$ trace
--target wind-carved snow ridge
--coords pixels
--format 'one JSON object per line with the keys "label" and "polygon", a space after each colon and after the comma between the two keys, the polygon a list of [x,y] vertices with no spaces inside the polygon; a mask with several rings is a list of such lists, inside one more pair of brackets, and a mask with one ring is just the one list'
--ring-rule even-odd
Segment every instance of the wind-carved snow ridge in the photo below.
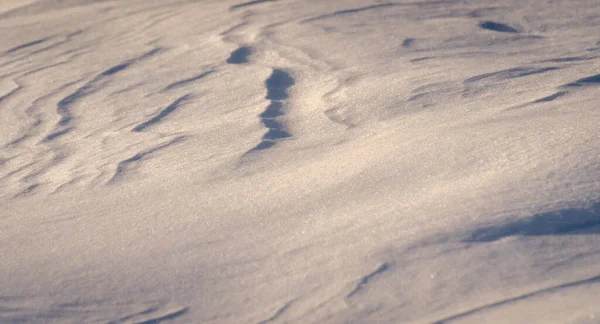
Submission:
{"label": "wind-carved snow ridge", "polygon": [[372,272],[368,274],[359,280],[354,289],[347,294],[346,297],[347,299],[352,297],[362,291],[368,283],[388,270],[389,270],[390,266],[388,263],[383,263]]}
{"label": "wind-carved snow ridge", "polygon": [[274,146],[281,140],[292,136],[286,128],[282,120],[285,113],[285,101],[289,96],[287,92],[290,87],[294,85],[295,81],[286,71],[279,69],[273,69],[272,73],[269,78],[264,82],[267,89],[267,94],[265,98],[271,100],[264,112],[259,115],[260,121],[268,130],[263,136],[261,142],[247,153],[263,150]]}
{"label": "wind-carved snow ridge", "polygon": [[[0,67],[17,67],[25,61],[30,60],[34,57],[39,57],[45,54],[48,55],[52,55],[52,50],[56,50],[72,42],[75,36],[82,34],[83,30],[77,30],[75,31],[47,37],[16,46],[8,50],[1,55],[0,58],[5,58],[7,61],[0,63]],[[71,58],[59,63],[50,63],[47,65],[34,70],[29,70],[24,74],[22,76],[30,74],[56,66],[69,63],[73,58],[84,53],[85,49],[81,48],[77,50],[68,51],[62,54],[72,54]]]}
{"label": "wind-carved snow ridge", "polygon": [[600,74],[595,74],[597,75],[594,75],[577,80],[574,82],[566,85],[566,86],[571,87],[578,87],[589,86],[593,85],[600,86]]}
{"label": "wind-carved snow ridge", "polygon": [[251,1],[235,5],[231,6],[230,9],[230,10],[234,10],[242,8],[256,5],[268,2],[275,2],[279,0],[253,0],[255,1]]}
{"label": "wind-carved snow ridge", "polygon": [[381,4],[376,4],[357,8],[341,10],[331,13],[314,17],[301,21],[301,23],[306,23],[321,20],[327,19],[340,16],[359,13],[367,11],[380,9],[383,8],[387,8],[400,5],[397,3],[383,3]]}
{"label": "wind-carved snow ridge", "polygon": [[108,183],[114,183],[126,176],[126,173],[131,171],[134,167],[134,165],[138,164],[149,157],[156,152],[181,142],[185,139],[185,136],[178,136],[173,139],[161,144],[144,151],[138,153],[133,156],[118,163],[114,174]]}
{"label": "wind-carved snow ridge", "polygon": [[259,322],[257,323],[260,324],[264,324],[276,322],[289,308],[293,305],[294,301],[289,301],[281,307],[270,317],[266,319]]}
{"label": "wind-carved snow ridge", "polygon": [[36,45],[40,44],[48,40],[50,38],[45,38],[36,40],[17,46],[6,51],[7,54],[16,52],[23,49]]}
{"label": "wind-carved snow ridge", "polygon": [[183,315],[188,311],[187,307],[180,306],[176,304],[167,304],[166,306],[160,307],[153,307],[137,313],[125,316],[116,321],[109,322],[109,324],[127,323],[142,324],[156,324],[167,321],[173,320]]}
{"label": "wind-carved snow ridge", "polygon": [[19,91],[21,91],[23,87],[20,85],[14,82],[15,87],[7,93],[2,95],[0,95],[0,104],[2,104],[2,102],[8,99],[12,96],[16,95]]}
{"label": "wind-carved snow ridge", "polygon": [[566,91],[560,91],[550,95],[533,101],[533,104],[549,102],[553,101],[564,96],[568,94],[568,92]]}
{"label": "wind-carved snow ridge", "polygon": [[524,77],[532,75],[539,74],[560,69],[557,67],[546,67],[540,68],[524,67],[520,67],[489,73],[487,73],[472,77],[465,80],[464,83],[467,84],[478,82],[496,82],[502,80],[508,80],[510,79]]}
{"label": "wind-carved snow ridge", "polygon": [[[589,87],[600,86],[600,74],[582,78],[570,83],[565,84],[559,87],[558,86],[558,91],[550,95],[540,98],[528,103],[515,107],[513,108],[521,108],[526,107],[532,105],[548,103],[567,96],[572,92],[580,90],[584,90]],[[546,72],[554,70],[559,68],[545,68],[537,71],[533,74]],[[570,62],[574,60],[565,60],[563,61]]]}
{"label": "wind-carved snow ridge", "polygon": [[13,198],[17,198],[26,196],[34,192],[40,185],[41,184],[36,183],[34,184],[33,184],[28,187],[14,196]]}
{"label": "wind-carved snow ridge", "polygon": [[521,302],[531,300],[546,295],[550,295],[561,291],[586,285],[595,284],[600,282],[600,275],[595,276],[580,280],[570,282],[538,290],[514,297],[506,299],[485,305],[459,313],[433,322],[432,324],[447,324],[457,320],[464,319],[477,314],[488,312],[495,309],[504,307]]}
{"label": "wind-carved snow ridge", "polygon": [[203,79],[217,71],[215,70],[211,70],[207,71],[187,79],[182,80],[174,82],[166,86],[163,90],[163,91],[167,91],[183,87],[189,84],[202,79]]}
{"label": "wind-carved snow ridge", "polygon": [[68,96],[59,101],[57,105],[57,112],[60,117],[55,129],[52,133],[47,135],[44,139],[44,141],[51,141],[69,132],[72,128],[71,124],[75,118],[74,114],[72,110],[76,103],[84,99],[88,96],[98,91],[108,83],[111,79],[111,77],[124,70],[134,63],[141,61],[153,56],[163,50],[160,48],[156,48],[136,58],[128,60],[106,70]]}
{"label": "wind-carved snow ridge", "polygon": [[588,209],[579,209],[575,208],[539,214],[527,219],[512,222],[483,228],[475,230],[466,241],[469,242],[491,242],[499,240],[509,236],[541,236],[564,235],[575,235],[579,234],[588,235],[593,234],[600,235],[600,201]]}
{"label": "wind-carved snow ridge", "polygon": [[187,94],[177,99],[165,108],[159,111],[155,116],[148,120],[136,126],[131,130],[134,132],[141,132],[150,127],[160,122],[169,115],[179,108],[180,105],[184,103],[192,97],[192,94]]}
{"label": "wind-carved snow ridge", "polygon": [[30,303],[36,299],[19,296],[0,296],[0,323],[25,323],[42,321],[47,322],[63,322],[63,318],[70,318],[69,323],[96,323],[119,324],[127,323],[134,324],[151,324],[162,323],[174,320],[184,315],[189,309],[174,302],[166,301],[125,302],[110,300],[100,300],[86,301],[76,300],[71,302],[47,305],[37,305]]}
{"label": "wind-carved snow ridge", "polygon": [[512,0],[125,0],[0,0],[0,322],[12,323],[362,323],[597,323],[600,263],[600,152],[598,94],[600,87],[600,1]]}

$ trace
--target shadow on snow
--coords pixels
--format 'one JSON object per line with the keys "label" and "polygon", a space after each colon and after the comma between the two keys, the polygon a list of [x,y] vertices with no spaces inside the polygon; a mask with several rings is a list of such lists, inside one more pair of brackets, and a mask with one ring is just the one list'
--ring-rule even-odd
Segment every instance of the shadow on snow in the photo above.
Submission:
{"label": "shadow on snow", "polygon": [[558,211],[539,214],[529,218],[508,223],[481,228],[474,231],[466,241],[469,242],[489,242],[496,241],[509,236],[534,236],[557,235],[571,235],[600,234],[600,202],[594,205],[589,209],[577,209],[571,208]]}

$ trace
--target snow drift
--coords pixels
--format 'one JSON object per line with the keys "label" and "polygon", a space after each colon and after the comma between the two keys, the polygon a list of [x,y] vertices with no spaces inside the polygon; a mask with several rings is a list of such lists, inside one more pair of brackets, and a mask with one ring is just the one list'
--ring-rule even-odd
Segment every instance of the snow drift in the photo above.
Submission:
{"label": "snow drift", "polygon": [[498,323],[515,322],[598,323],[600,316],[600,111],[597,104],[600,88],[600,2],[586,1],[373,0],[131,1],[106,0],[8,1],[0,3],[0,251],[1,255],[0,322],[111,323],[367,323]]}

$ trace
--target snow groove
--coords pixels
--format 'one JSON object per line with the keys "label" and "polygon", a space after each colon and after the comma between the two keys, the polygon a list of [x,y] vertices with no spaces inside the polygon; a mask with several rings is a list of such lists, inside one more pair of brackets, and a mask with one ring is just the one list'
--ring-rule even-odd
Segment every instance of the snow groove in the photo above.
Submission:
{"label": "snow groove", "polygon": [[332,13],[321,15],[300,21],[301,24],[306,23],[322,20],[328,19],[340,16],[352,14],[373,10],[391,7],[399,5],[396,3],[384,3],[372,5],[356,8],[336,11]]}
{"label": "snow groove", "polygon": [[273,69],[272,73],[269,78],[265,81],[267,92],[265,99],[269,99],[270,103],[267,107],[264,112],[259,115],[260,122],[269,130],[263,135],[261,142],[246,153],[263,150],[274,146],[281,140],[292,136],[280,119],[284,114],[284,105],[283,101],[289,97],[287,92],[289,88],[295,84],[295,80],[286,71],[279,69]]}
{"label": "snow groove", "polygon": [[15,83],[17,86],[5,94],[0,96],[0,104],[2,104],[2,102],[17,94],[18,94],[18,92],[22,90],[23,87],[17,83],[15,81]]}
{"label": "snow groove", "polygon": [[596,85],[600,85],[600,74],[596,74],[591,76],[579,79],[572,83],[567,84],[566,86],[572,87],[591,86]]}
{"label": "snow groove", "polygon": [[187,307],[174,305],[164,310],[160,309],[150,309],[147,311],[130,317],[124,320],[134,324],[157,324],[161,322],[175,319],[183,315],[188,311]]}
{"label": "snow groove", "polygon": [[[600,249],[600,223],[597,209],[585,209],[598,200],[600,165],[598,123],[600,1],[509,0],[505,1],[417,0],[155,0],[106,1],[98,0],[0,0],[0,203],[2,268],[0,322],[113,323],[430,323],[434,321],[545,322],[593,322],[598,308]],[[7,10],[24,2],[30,4],[16,12]]]}
{"label": "snow groove", "polygon": [[216,70],[211,70],[204,72],[193,77],[174,82],[166,86],[162,91],[167,91],[183,87],[189,84],[204,78],[216,72]]}
{"label": "snow groove", "polygon": [[585,279],[571,282],[550,287],[538,290],[514,297],[498,301],[478,307],[453,315],[444,318],[431,323],[434,324],[445,324],[457,320],[468,317],[472,315],[490,310],[496,308],[522,301],[536,296],[548,294],[556,292],[560,290],[600,282],[600,275],[599,275]]}
{"label": "snow groove", "polygon": [[189,100],[193,96],[189,93],[177,99],[167,107],[158,112],[155,116],[148,120],[136,126],[131,130],[134,132],[142,132],[147,128],[151,127],[160,122],[169,115],[173,113],[177,109],[178,109],[181,104]]}
{"label": "snow groove", "polygon": [[48,40],[50,38],[44,38],[36,40],[17,46],[6,51],[7,54],[13,53],[21,50],[35,45],[40,44]]}
{"label": "snow groove", "polygon": [[112,76],[124,70],[135,63],[153,56],[162,51],[162,48],[156,48],[136,58],[125,61],[104,71],[71,94],[59,101],[56,110],[60,118],[53,132],[44,138],[45,142],[51,141],[69,132],[73,128],[71,124],[75,117],[72,110],[77,103],[86,97],[100,90],[110,82]]}
{"label": "snow groove", "polygon": [[479,26],[483,29],[499,32],[510,33],[518,33],[518,30],[505,24],[491,21],[485,21],[479,24]]}
{"label": "snow groove", "polygon": [[389,270],[390,267],[388,263],[383,263],[372,272],[361,278],[356,285],[355,288],[346,295],[346,299],[352,298],[355,295],[364,289],[367,284],[371,281],[385,272]]}
{"label": "snow groove", "polygon": [[272,316],[266,319],[259,322],[258,324],[265,324],[273,322],[277,320],[291,307],[294,302],[295,301],[289,301],[275,312]]}
{"label": "snow groove", "polygon": [[579,233],[600,233],[600,202],[587,209],[568,209],[534,215],[533,217],[504,224],[481,228],[473,232],[466,242],[493,242],[509,236],[536,236],[559,235],[573,235]]}
{"label": "snow groove", "polygon": [[235,5],[234,5],[230,7],[230,10],[234,10],[250,6],[252,6],[268,2],[275,2],[278,0],[255,0],[251,1]]}
{"label": "snow groove", "polygon": [[544,73],[560,69],[557,67],[545,67],[541,68],[525,67],[519,67],[515,68],[504,70],[478,75],[467,79],[463,82],[466,84],[478,82],[496,82],[498,81],[524,77],[532,75]]}
{"label": "snow groove", "polygon": [[5,323],[55,322],[60,323],[96,323],[119,324],[157,324],[178,318],[186,314],[189,309],[176,303],[167,301],[147,301],[139,302],[108,300],[80,300],[51,303],[34,297],[30,298],[18,296],[0,296],[0,322]]}
{"label": "snow groove", "polygon": [[532,103],[534,104],[548,102],[553,101],[568,94],[568,92],[566,91],[560,91],[548,96],[536,100]]}
{"label": "snow groove", "polygon": [[110,184],[115,183],[119,180],[126,176],[127,173],[134,168],[132,164],[138,163],[146,159],[155,153],[159,151],[181,142],[185,139],[185,136],[178,136],[178,137],[159,145],[143,151],[136,154],[131,157],[119,162],[112,177],[108,182]]}

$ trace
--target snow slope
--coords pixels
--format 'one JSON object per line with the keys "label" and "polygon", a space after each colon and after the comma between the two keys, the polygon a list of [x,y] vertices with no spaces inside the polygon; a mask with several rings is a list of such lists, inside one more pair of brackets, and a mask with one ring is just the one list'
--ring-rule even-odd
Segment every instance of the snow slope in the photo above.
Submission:
{"label": "snow slope", "polygon": [[56,0],[2,1],[0,10],[0,322],[61,323],[600,323],[600,35],[600,1],[378,0]]}

